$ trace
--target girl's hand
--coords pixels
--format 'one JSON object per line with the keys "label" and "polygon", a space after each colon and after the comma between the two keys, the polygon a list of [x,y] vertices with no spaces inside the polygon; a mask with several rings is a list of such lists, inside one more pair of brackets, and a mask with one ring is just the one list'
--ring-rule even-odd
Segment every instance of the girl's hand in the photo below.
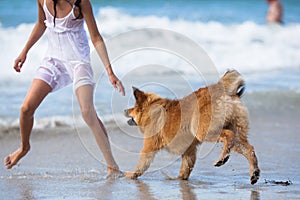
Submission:
{"label": "girl's hand", "polygon": [[110,74],[109,75],[109,79],[114,88],[120,92],[124,97],[125,95],[125,90],[123,86],[121,81],[115,76],[116,75],[112,73]]}
{"label": "girl's hand", "polygon": [[15,59],[15,60],[13,68],[14,68],[16,72],[21,72],[21,69],[26,59],[26,54],[22,53]]}

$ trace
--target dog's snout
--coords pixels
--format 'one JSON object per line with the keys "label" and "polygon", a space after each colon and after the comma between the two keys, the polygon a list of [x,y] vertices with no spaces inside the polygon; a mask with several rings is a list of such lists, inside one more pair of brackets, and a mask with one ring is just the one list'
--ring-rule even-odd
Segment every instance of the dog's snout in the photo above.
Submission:
{"label": "dog's snout", "polygon": [[137,124],[133,118],[132,118],[127,121],[128,125],[133,126],[137,126]]}

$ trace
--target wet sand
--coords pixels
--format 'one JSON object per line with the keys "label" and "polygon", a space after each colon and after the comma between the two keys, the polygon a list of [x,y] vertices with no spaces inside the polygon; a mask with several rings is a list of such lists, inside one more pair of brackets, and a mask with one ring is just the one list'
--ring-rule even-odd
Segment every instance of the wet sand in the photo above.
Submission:
{"label": "wet sand", "polygon": [[[2,164],[0,170],[0,199],[144,199],[249,199],[253,200],[266,199],[300,199],[300,160],[299,109],[286,107],[283,113],[281,109],[276,110],[257,105],[250,105],[251,128],[249,138],[250,142],[255,148],[261,170],[261,177],[257,184],[251,185],[249,181],[249,170],[247,160],[240,155],[233,153],[227,163],[218,169],[212,165],[218,157],[221,150],[221,145],[206,144],[200,147],[196,164],[189,181],[172,180],[168,177],[177,177],[181,161],[178,157],[165,152],[159,153],[149,171],[137,180],[129,180],[122,178],[114,180],[106,178],[106,166],[101,162],[102,158],[96,147],[91,133],[85,128],[75,129],[71,127],[54,128],[34,131],[31,140],[32,148],[28,155],[20,161],[20,164],[11,170],[6,170]],[[138,153],[142,146],[141,137],[136,129],[130,129],[132,135],[128,135],[128,127],[117,126],[110,123],[107,123],[115,157],[122,170],[133,170],[137,162]],[[19,142],[17,130],[1,130],[0,141],[0,157],[3,158],[18,147]],[[291,181],[291,185],[286,186],[272,182],[273,181]]]}

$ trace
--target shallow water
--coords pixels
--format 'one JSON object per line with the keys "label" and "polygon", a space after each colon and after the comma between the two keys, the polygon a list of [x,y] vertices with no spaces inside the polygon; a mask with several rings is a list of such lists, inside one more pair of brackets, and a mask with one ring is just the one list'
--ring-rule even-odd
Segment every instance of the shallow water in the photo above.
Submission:
{"label": "shallow water", "polygon": [[[198,148],[197,161],[189,181],[171,180],[179,174],[180,160],[178,156],[172,155],[164,151],[158,153],[149,170],[136,181],[123,178],[106,180],[106,169],[102,157],[94,143],[93,137],[86,128],[76,130],[69,128],[56,128],[34,131],[32,139],[32,151],[20,163],[17,167],[9,171],[5,170],[3,166],[0,167],[0,199],[125,199],[235,199],[299,199],[300,195],[300,163],[298,157],[300,152],[298,131],[300,127],[297,119],[289,114],[291,110],[284,112],[274,110],[270,113],[266,110],[262,110],[263,106],[258,106],[250,111],[251,123],[249,137],[250,142],[255,148],[261,171],[261,177],[257,184],[251,185],[249,181],[249,172],[247,160],[234,152],[227,163],[219,169],[213,166],[214,161],[218,158],[222,145],[204,144]],[[134,170],[142,144],[141,136],[136,129],[131,129],[130,135],[122,130],[129,130],[107,123],[115,157],[122,170]],[[19,144],[17,131],[7,134],[3,134],[0,138],[0,144],[1,148],[0,157],[3,157]],[[272,183],[273,180],[283,182],[291,180],[292,184],[288,186]],[[295,114],[299,117],[299,109]]]}

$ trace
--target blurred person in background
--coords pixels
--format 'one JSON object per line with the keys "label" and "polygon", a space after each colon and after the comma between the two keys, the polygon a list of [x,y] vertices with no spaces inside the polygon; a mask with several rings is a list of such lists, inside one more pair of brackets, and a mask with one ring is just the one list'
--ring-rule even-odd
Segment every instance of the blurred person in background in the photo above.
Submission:
{"label": "blurred person in background", "polygon": [[279,0],[266,0],[266,1],[269,5],[269,6],[266,18],[266,22],[269,23],[278,23],[282,24],[283,22],[282,17],[283,19],[283,6]]}

